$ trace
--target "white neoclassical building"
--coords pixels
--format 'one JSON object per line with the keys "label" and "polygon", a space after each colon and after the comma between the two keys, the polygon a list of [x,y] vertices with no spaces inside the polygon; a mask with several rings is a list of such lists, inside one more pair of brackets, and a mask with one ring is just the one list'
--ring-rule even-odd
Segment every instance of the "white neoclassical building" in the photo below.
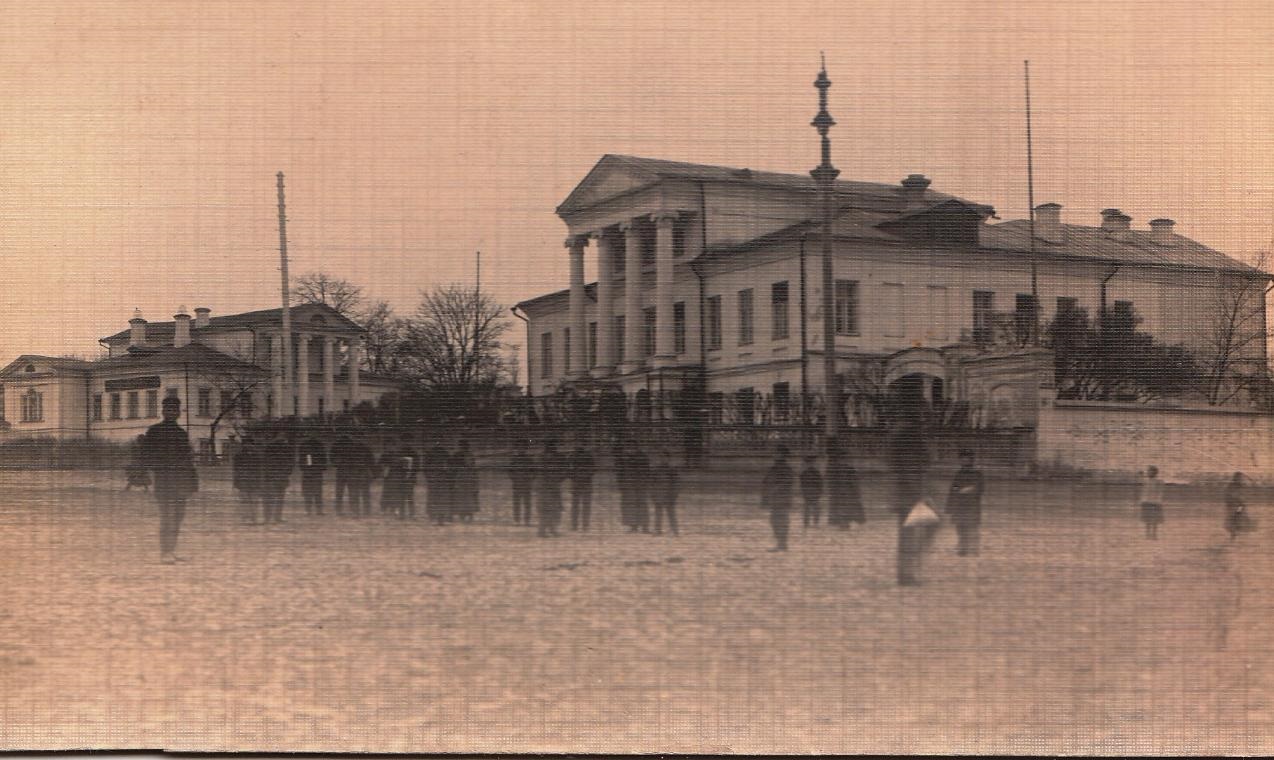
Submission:
{"label": "white neoclassical building", "polygon": [[[823,375],[821,237],[816,186],[811,177],[606,154],[556,210],[568,229],[569,287],[523,301],[516,308],[528,317],[529,389],[537,396],[601,386],[671,398],[696,381],[703,384],[710,405],[764,396],[776,408],[800,393],[822,391]],[[1026,416],[1053,383],[1045,360],[1025,349],[1014,356],[992,356],[984,349],[994,331],[1039,321],[1045,325],[1063,310],[1082,308],[1092,317],[1104,309],[1135,311],[1146,330],[1164,342],[1203,349],[1209,341],[1220,293],[1245,280],[1267,282],[1268,275],[1175,232],[1172,220],[1160,217],[1141,230],[1122,212],[1110,208],[1090,220],[1062,221],[1062,206],[1049,202],[1038,207],[1033,237],[1029,220],[997,221],[992,207],[934,191],[923,175],[909,175],[897,185],[836,181],[833,249],[836,364],[849,376],[865,357],[886,363],[887,382],[906,380],[928,399],[961,399],[980,408],[1015,406]],[[1265,366],[1264,340],[1247,344],[1248,361]],[[1249,329],[1264,331],[1264,301]],[[589,262],[597,275],[592,283],[585,277]]]}
{"label": "white neoclassical building", "polygon": [[100,340],[108,354],[95,362],[25,354],[0,370],[0,416],[8,435],[21,437],[97,438],[127,442],[157,421],[162,397],[176,397],[183,401],[183,421],[196,441],[208,438],[215,420],[223,432],[250,418],[332,416],[398,389],[395,381],[361,371],[363,328],[326,305],[308,304],[290,307],[291,346],[288,350],[280,308],[214,317],[208,308],[196,308],[192,317],[183,306],[171,321],[149,322],[137,311],[126,329]]}

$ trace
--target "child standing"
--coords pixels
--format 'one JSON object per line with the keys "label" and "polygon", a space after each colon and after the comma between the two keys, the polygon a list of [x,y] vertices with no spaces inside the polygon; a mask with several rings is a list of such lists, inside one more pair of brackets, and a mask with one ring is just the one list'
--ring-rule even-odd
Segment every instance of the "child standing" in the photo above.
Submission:
{"label": "child standing", "polygon": [[958,539],[957,554],[961,556],[978,555],[980,548],[981,503],[984,487],[983,474],[974,467],[974,452],[962,449],[959,454],[961,466],[952,480],[947,503],[947,511],[957,532]]}
{"label": "child standing", "polygon": [[1157,467],[1152,465],[1148,467],[1139,489],[1139,498],[1141,518],[1145,526],[1146,539],[1157,540],[1159,527],[1164,522],[1163,503],[1164,482],[1159,479]]}
{"label": "child standing", "polygon": [[1245,478],[1241,472],[1235,472],[1227,486],[1224,495],[1227,511],[1225,527],[1229,533],[1231,542],[1235,540],[1238,534],[1247,529],[1247,522],[1246,506],[1242,497],[1242,490]]}
{"label": "child standing", "polygon": [[807,529],[812,525],[817,527],[819,523],[821,514],[821,500],[824,488],[823,477],[816,464],[817,458],[814,454],[805,456],[806,465],[800,476],[800,484],[804,502],[803,519],[803,526]]}
{"label": "child standing", "polygon": [[663,519],[666,514],[672,536],[679,535],[676,513],[676,505],[679,489],[679,476],[669,452],[663,450],[651,472],[651,495],[654,508],[655,524],[655,534],[663,533]]}

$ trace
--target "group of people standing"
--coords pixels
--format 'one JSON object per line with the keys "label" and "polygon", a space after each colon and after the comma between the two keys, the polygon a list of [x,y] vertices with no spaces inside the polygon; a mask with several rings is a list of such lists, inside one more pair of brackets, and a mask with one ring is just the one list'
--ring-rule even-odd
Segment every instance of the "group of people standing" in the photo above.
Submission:
{"label": "group of people standing", "polygon": [[382,481],[381,513],[412,520],[417,516],[415,494],[417,483],[423,475],[427,490],[425,512],[434,523],[470,522],[479,509],[479,490],[476,465],[467,443],[462,441],[453,453],[436,444],[422,457],[414,445],[414,437],[406,433],[377,459],[370,445],[359,434],[343,433],[329,446],[316,434],[307,435],[298,446],[294,445],[285,427],[279,426],[263,434],[245,434],[232,460],[232,485],[238,494],[240,521],[245,524],[282,524],[284,499],[294,471],[298,469],[305,514],[324,515],[326,472],[334,471],[335,515],[357,518],[368,517],[372,511],[371,483],[378,479]]}

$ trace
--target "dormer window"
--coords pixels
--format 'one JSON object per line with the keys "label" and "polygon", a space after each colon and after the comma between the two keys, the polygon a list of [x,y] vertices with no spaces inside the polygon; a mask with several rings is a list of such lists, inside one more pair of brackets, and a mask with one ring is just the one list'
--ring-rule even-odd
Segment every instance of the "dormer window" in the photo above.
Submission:
{"label": "dormer window", "polygon": [[29,364],[25,365],[24,371],[28,373],[34,373],[36,370],[35,365],[31,363],[27,363]]}

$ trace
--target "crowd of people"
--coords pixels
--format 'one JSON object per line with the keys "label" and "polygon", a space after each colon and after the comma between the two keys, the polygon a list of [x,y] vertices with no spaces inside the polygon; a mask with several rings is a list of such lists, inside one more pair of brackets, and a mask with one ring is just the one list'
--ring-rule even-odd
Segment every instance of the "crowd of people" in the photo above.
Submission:
{"label": "crowd of people", "polygon": [[[283,523],[285,496],[297,470],[306,515],[325,515],[327,472],[333,472],[335,515],[358,519],[373,515],[372,483],[380,480],[380,514],[403,520],[417,519],[416,492],[422,480],[425,491],[424,516],[434,524],[471,523],[482,508],[478,470],[467,440],[449,449],[438,442],[421,453],[411,432],[383,444],[377,457],[366,434],[347,430],[329,441],[310,431],[297,443],[290,428],[280,423],[243,434],[232,457],[232,485],[238,495],[238,518],[245,526]],[[570,451],[562,451],[551,438],[535,453],[527,440],[518,440],[505,464],[512,491],[512,521],[521,526],[537,524],[539,538],[559,537],[569,484],[569,530],[587,533],[592,525],[594,482],[598,468],[597,454],[581,438]],[[759,486],[760,507],[769,512],[776,552],[788,551],[791,511],[799,494],[804,529],[820,527],[826,503],[826,525],[844,531],[867,521],[856,472],[843,446],[831,445],[821,470],[816,455],[807,454],[798,472],[789,462],[789,449],[780,445]],[[903,420],[893,428],[886,453],[893,480],[892,510],[897,520],[897,584],[918,585],[919,566],[941,520],[927,479],[931,458],[919,419]],[[139,439],[138,458],[127,470],[128,487],[152,485],[160,509],[161,561],[180,562],[174,551],[186,501],[199,487],[188,437],[178,424],[180,401],[170,398],[163,402],[163,420]],[[633,440],[619,438],[610,453],[622,527],[631,533],[680,535],[677,507],[681,477],[669,450],[656,450],[653,457]],[[945,502],[945,516],[956,531],[958,556],[978,555],[985,479],[971,450],[959,452],[960,468],[951,479]],[[1163,484],[1151,466],[1140,481],[1138,499],[1147,537],[1155,540],[1163,520]],[[1242,499],[1243,475],[1236,472],[1226,491],[1226,527],[1232,539],[1253,526]]]}

